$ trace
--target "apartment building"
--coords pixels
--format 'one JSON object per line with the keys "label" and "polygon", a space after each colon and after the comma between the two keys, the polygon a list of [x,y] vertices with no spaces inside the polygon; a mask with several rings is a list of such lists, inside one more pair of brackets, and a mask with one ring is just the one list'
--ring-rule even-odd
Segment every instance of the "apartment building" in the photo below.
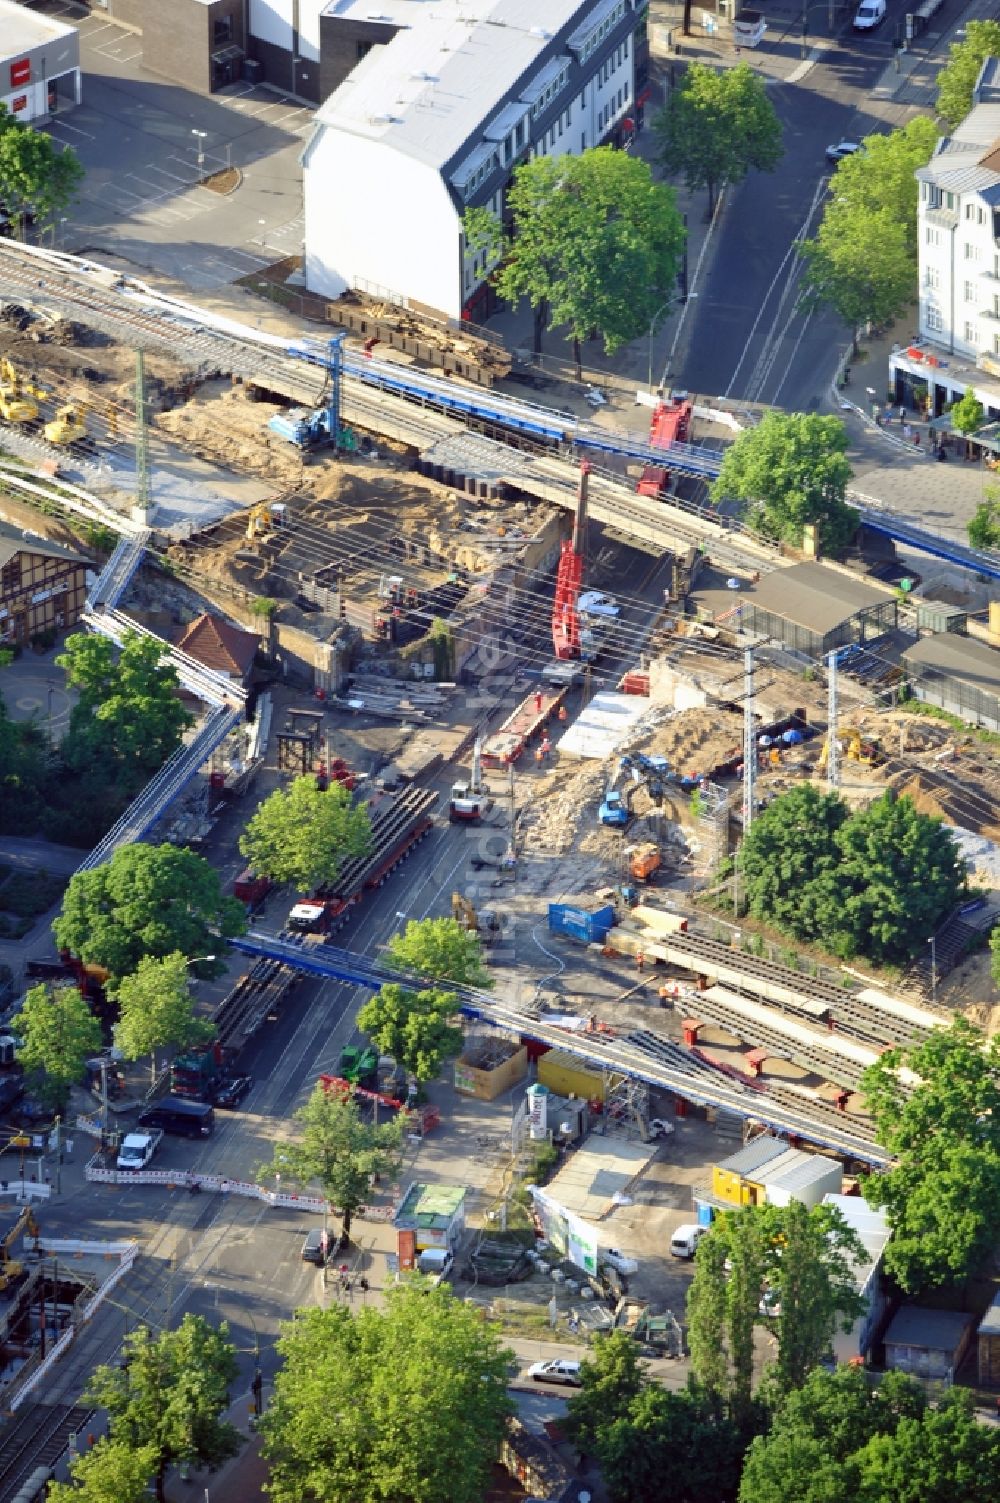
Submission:
{"label": "apartment building", "polygon": [[640,126],[646,102],[645,6],[638,0],[550,0],[542,13],[534,0],[385,0],[376,14],[370,0],[333,0],[322,15],[324,56],[351,70],[323,105],[304,157],[306,281],[311,290],[335,299],[352,287],[455,318],[483,319],[493,308],[486,253],[466,254],[461,223],[467,207],[486,207],[503,219],[513,170],[533,155],[577,153],[600,144],[624,145]]}

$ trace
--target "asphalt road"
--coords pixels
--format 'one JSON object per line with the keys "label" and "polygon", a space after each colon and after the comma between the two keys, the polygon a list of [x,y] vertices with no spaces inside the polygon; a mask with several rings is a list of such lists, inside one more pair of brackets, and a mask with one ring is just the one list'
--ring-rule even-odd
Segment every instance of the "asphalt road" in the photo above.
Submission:
{"label": "asphalt road", "polygon": [[712,264],[699,293],[688,354],[677,377],[688,389],[801,410],[814,410],[822,401],[847,338],[843,325],[828,311],[809,313],[799,309],[800,265],[794,242],[813,235],[821,218],[829,174],[824,155],[826,146],[843,138],[856,139],[886,125],[871,109],[870,90],[891,59],[893,17],[905,9],[900,1],[876,36],[855,37],[849,32],[796,84],[782,83],[768,89],[784,128],[785,155],[775,173],[752,173],[731,196],[724,215]]}

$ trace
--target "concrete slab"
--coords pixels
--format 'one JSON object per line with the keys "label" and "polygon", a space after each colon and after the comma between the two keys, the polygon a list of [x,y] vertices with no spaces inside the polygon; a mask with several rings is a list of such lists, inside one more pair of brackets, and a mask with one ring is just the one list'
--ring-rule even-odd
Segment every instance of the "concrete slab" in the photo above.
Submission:
{"label": "concrete slab", "polygon": [[613,1136],[592,1135],[564,1163],[546,1187],[546,1193],[567,1209],[589,1221],[599,1221],[612,1210],[615,1193],[627,1193],[629,1187],[643,1172],[656,1155],[656,1146]]}

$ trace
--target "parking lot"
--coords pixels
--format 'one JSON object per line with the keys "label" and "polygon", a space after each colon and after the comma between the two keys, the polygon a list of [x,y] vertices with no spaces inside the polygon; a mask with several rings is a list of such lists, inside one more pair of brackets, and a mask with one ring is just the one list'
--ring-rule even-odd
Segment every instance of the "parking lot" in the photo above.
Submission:
{"label": "parking lot", "polygon": [[[54,141],[75,150],[86,171],[79,199],[53,230],[53,242],[65,249],[118,255],[136,265],[174,278],[195,290],[209,291],[301,250],[303,226],[299,156],[311,129],[312,109],[269,88],[238,81],[216,95],[204,96],[142,69],[142,38],[115,22],[64,0],[50,0],[35,8],[77,26],[81,39],[83,103],[53,117],[47,128]],[[202,180],[229,167],[239,169],[238,187],[224,195],[202,186]]]}

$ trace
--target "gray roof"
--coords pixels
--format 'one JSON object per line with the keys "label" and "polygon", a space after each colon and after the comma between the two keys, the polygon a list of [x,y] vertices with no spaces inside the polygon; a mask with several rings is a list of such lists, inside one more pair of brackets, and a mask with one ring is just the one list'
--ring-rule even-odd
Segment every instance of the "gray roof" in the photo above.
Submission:
{"label": "gray roof", "polygon": [[1000,1292],[998,1292],[993,1299],[979,1326],[979,1334],[994,1336],[1000,1336]]}
{"label": "gray roof", "polygon": [[[536,64],[573,22],[583,16],[588,31],[615,0],[547,0],[543,7],[535,0],[434,0],[433,10],[422,0],[386,0],[384,5],[364,7],[355,0],[341,0],[326,13],[390,21],[402,27],[387,45],[372,48],[322,106],[316,117],[317,125],[383,143],[432,167],[442,169],[519,86],[533,79]],[[529,112],[529,100],[521,105],[519,115]]]}
{"label": "gray roof", "polygon": [[737,1152],[717,1165],[717,1169],[734,1174],[742,1178],[751,1177],[765,1165],[784,1155],[787,1150],[787,1143],[767,1134],[762,1134],[748,1143]]}
{"label": "gray roof", "polygon": [[25,6],[10,0],[0,0],[0,57],[16,59],[19,55],[40,46],[55,42],[75,34],[75,28],[61,21],[27,10]]}
{"label": "gray roof", "polygon": [[941,188],[958,194],[975,193],[990,189],[1000,181],[996,161],[983,162],[1000,139],[1000,103],[985,102],[976,105],[952,135],[940,138],[930,161],[916,172],[917,180],[937,185]]}
{"label": "gray roof", "polygon": [[924,637],[902,654],[905,664],[923,669],[935,670],[967,686],[989,695],[1000,696],[1000,652],[984,643],[962,634],[949,632]]}
{"label": "gray roof", "polygon": [[891,1235],[884,1211],[870,1207],[862,1196],[827,1193],[823,1198],[822,1204],[837,1209],[865,1248],[865,1259],[854,1263],[856,1285],[860,1290],[864,1289],[880,1263],[884,1249]]}
{"label": "gray roof", "polygon": [[0,567],[4,566],[19,553],[29,553],[87,565],[90,561],[84,556],[74,552],[65,546],[51,541],[25,529],[0,521]]}
{"label": "gray roof", "polygon": [[834,1160],[826,1156],[792,1149],[783,1158],[768,1165],[763,1178],[768,1190],[779,1188],[792,1196],[806,1187],[828,1178],[834,1170],[842,1181],[842,1167]]}
{"label": "gray roof", "polygon": [[863,611],[892,602],[895,598],[891,592],[816,562],[805,562],[766,574],[756,587],[750,601],[751,606],[766,610],[789,622],[825,635]]}
{"label": "gray roof", "polygon": [[963,1334],[974,1319],[972,1315],[959,1311],[930,1309],[914,1305],[905,1305],[900,1308],[890,1324],[884,1338],[886,1346],[898,1345],[921,1348],[929,1351],[954,1352],[960,1344]]}

